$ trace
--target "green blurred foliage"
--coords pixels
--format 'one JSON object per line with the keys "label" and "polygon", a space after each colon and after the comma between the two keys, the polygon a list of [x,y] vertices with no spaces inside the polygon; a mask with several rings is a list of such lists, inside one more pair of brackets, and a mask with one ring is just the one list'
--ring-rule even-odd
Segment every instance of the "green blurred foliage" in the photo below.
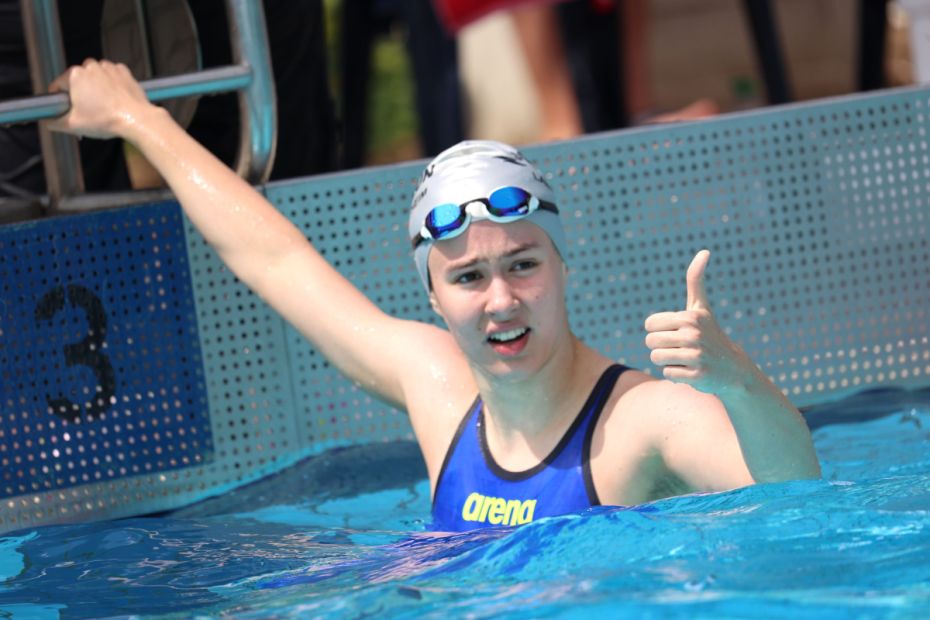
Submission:
{"label": "green blurred foliage", "polygon": [[[405,32],[401,24],[395,24],[386,35],[380,36],[373,42],[368,100],[366,161],[371,164],[403,161],[420,156],[418,130],[415,108],[412,72],[405,45]],[[339,42],[341,33],[340,12],[342,2],[355,0],[324,0],[331,87],[337,110],[341,110],[340,98],[342,79],[339,60]]]}

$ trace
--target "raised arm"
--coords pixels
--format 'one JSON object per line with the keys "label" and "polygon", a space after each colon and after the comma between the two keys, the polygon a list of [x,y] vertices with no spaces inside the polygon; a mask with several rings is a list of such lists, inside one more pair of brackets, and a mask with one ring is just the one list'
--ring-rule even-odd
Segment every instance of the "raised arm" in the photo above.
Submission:
{"label": "raised arm", "polygon": [[[687,272],[687,305],[684,311],[653,314],[646,321],[646,344],[652,349],[651,358],[668,380],[689,385],[703,394],[696,394],[684,386],[668,386],[661,397],[676,427],[666,431],[658,441],[666,462],[673,472],[696,488],[709,490],[735,487],[751,482],[767,482],[819,477],[820,469],[809,431],[800,413],[771,381],[721,329],[713,316],[704,287],[704,274],[710,254],[705,249],[696,255]],[[745,480],[747,468],[752,480]]]}
{"label": "raised arm", "polygon": [[71,68],[53,83],[53,90],[70,90],[72,106],[68,114],[50,124],[52,128],[80,135],[104,138],[119,137],[129,141],[147,158],[169,184],[189,218],[235,274],[301,332],[340,370],[377,396],[398,405],[404,404],[403,373],[412,341],[427,344],[432,338],[444,339],[444,332],[427,325],[395,319],[385,314],[322,258],[299,230],[256,191],[186,133],[162,108],[150,104],[125,66],[102,61],[87,61],[81,66]]}

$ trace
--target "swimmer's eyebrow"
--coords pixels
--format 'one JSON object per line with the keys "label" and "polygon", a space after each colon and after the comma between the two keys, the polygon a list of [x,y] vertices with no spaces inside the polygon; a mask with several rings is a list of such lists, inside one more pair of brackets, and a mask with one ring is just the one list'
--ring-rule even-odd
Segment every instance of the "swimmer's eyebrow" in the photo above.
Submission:
{"label": "swimmer's eyebrow", "polygon": [[[484,258],[476,257],[458,263],[454,262],[447,265],[447,271],[456,271],[469,269],[479,263],[484,262]],[[534,241],[530,241],[519,245],[504,254],[501,258],[510,258],[521,253],[539,248],[540,244]]]}

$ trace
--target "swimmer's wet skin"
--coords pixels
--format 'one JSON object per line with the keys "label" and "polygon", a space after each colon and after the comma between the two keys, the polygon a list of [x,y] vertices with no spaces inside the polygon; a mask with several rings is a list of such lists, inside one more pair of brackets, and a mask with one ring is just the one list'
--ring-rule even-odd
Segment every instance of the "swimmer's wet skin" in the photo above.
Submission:
{"label": "swimmer's wet skin", "polygon": [[488,451],[480,397],[476,402],[458,430],[439,477],[433,503],[433,527],[442,530],[464,530],[481,526],[526,524],[537,518],[575,512],[601,504],[592,481],[590,465],[591,443],[595,426],[604,406],[619,378],[628,368],[616,364],[606,370],[561,440],[540,465],[521,472],[505,471]]}
{"label": "swimmer's wet skin", "polygon": [[820,472],[809,431],[797,410],[715,322],[703,280],[710,253],[699,251],[685,275],[687,298],[684,310],[657,313],[646,318],[646,344],[666,381],[634,369],[624,369],[580,341],[570,329],[565,300],[569,254],[555,194],[541,172],[512,147],[493,141],[465,141],[441,153],[424,171],[413,198],[407,230],[416,266],[432,307],[448,328],[387,316],[327,262],[291,222],[178,126],[165,111],[152,105],[124,66],[91,60],[63,74],[52,87],[70,91],[71,111],[49,126],[79,135],[124,138],[142,153],[168,183],[188,217],[233,273],[305,336],[342,373],[380,399],[408,412],[429,473],[438,528],[460,529],[509,525],[594,504],[635,505],[677,492],[726,490],[759,482],[818,477]]}

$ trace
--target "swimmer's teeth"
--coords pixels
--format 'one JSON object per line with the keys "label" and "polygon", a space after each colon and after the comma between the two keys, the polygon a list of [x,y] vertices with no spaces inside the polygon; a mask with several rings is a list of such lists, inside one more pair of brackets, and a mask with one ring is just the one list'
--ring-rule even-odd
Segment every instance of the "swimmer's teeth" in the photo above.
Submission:
{"label": "swimmer's teeth", "polygon": [[488,340],[499,342],[507,342],[518,338],[524,335],[529,330],[526,328],[518,328],[515,329],[490,335]]}

